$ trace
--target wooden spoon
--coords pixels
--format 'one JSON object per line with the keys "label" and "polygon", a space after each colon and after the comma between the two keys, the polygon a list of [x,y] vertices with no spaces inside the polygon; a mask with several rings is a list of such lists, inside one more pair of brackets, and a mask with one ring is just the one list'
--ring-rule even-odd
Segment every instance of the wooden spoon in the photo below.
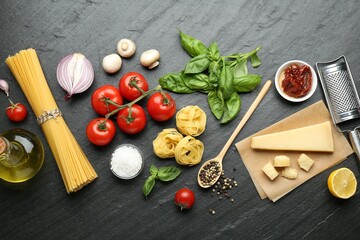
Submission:
{"label": "wooden spoon", "polygon": [[[271,80],[268,80],[264,85],[262,89],[246,113],[232,134],[219,154],[214,158],[207,161],[200,167],[197,180],[199,185],[204,188],[209,188],[215,183],[216,183],[220,176],[222,171],[222,161],[227,151],[237,135],[246,123],[261,101],[268,91],[271,85]],[[209,181],[207,182],[202,181],[201,178],[205,178]]]}

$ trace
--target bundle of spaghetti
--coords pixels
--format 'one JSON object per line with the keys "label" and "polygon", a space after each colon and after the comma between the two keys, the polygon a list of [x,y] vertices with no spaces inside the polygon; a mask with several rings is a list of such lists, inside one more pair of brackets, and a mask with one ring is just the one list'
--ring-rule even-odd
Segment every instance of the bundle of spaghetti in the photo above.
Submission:
{"label": "bundle of spaghetti", "polygon": [[39,61],[36,51],[33,49],[27,49],[7,58],[6,63],[19,84],[33,110],[49,144],[61,174],[67,193],[75,192],[83,187],[97,178],[97,175],[84,153],[65,122],[48,85]]}

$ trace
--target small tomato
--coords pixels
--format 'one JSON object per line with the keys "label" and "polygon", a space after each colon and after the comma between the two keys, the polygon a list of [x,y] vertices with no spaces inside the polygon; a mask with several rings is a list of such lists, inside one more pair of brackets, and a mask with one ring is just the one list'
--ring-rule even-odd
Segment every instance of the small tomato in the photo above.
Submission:
{"label": "small tomato", "polygon": [[140,106],[136,104],[133,104],[131,108],[127,107],[119,111],[117,117],[117,123],[120,129],[124,132],[128,134],[136,134],[140,132],[145,128],[146,124],[146,115],[144,109]]}
{"label": "small tomato", "polygon": [[144,92],[148,91],[148,83],[144,76],[137,72],[128,72],[120,79],[119,83],[119,87],[121,95],[126,99],[130,101],[132,101],[141,96],[143,91]]}
{"label": "small tomato", "polygon": [[27,114],[27,109],[24,104],[19,103],[13,104],[13,103],[7,108],[6,109],[6,113],[9,119],[14,122],[20,122],[24,120],[26,118]]}
{"label": "small tomato", "polygon": [[90,142],[98,146],[103,146],[108,144],[112,141],[114,137],[116,132],[116,128],[114,123],[110,120],[105,118],[97,118],[90,121],[86,129],[86,134]]}
{"label": "small tomato", "polygon": [[147,110],[149,114],[154,120],[159,121],[166,121],[172,118],[174,115],[176,111],[176,105],[175,101],[169,94],[160,92],[157,92],[150,96],[148,100],[147,105]]}
{"label": "small tomato", "polygon": [[189,209],[194,205],[195,201],[195,195],[193,191],[187,188],[183,188],[179,190],[178,190],[175,195],[175,204],[178,206],[180,206],[181,210],[184,209]]}
{"label": "small tomato", "polygon": [[110,103],[105,102],[105,100],[110,100],[114,102],[119,105],[123,105],[123,100],[121,95],[118,89],[115,87],[111,85],[104,85],[95,90],[92,96],[91,103],[94,110],[99,114],[103,116],[116,109],[118,107]]}

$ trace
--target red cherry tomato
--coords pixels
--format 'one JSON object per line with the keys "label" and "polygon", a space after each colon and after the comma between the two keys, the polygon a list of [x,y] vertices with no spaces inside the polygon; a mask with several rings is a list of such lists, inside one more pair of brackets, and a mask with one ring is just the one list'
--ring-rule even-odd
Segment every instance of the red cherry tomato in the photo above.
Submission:
{"label": "red cherry tomato", "polygon": [[189,209],[194,205],[195,201],[195,196],[194,192],[187,188],[183,188],[179,190],[178,190],[175,195],[175,204],[178,206],[180,206],[181,210],[184,209]]}
{"label": "red cherry tomato", "polygon": [[9,119],[14,122],[20,122],[24,120],[26,118],[27,114],[27,109],[24,104],[19,103],[13,104],[13,103],[7,108],[6,109],[6,113]]}
{"label": "red cherry tomato", "polygon": [[98,146],[103,146],[108,144],[112,141],[114,137],[116,132],[116,128],[115,124],[111,120],[104,118],[97,118],[90,121],[86,129],[86,134],[90,142]]}
{"label": "red cherry tomato", "polygon": [[104,116],[108,113],[116,109],[117,108],[115,105],[111,104],[106,104],[105,99],[111,100],[119,105],[123,105],[123,100],[121,95],[118,89],[115,87],[111,85],[104,85],[95,90],[92,96],[91,102],[92,104],[93,109],[99,114]]}
{"label": "red cherry tomato", "polygon": [[[146,115],[144,109],[140,106],[136,104],[133,104],[131,108],[127,107],[119,111],[117,117],[117,123],[120,129],[124,132],[128,134],[136,134],[140,132],[145,128],[146,124]],[[131,114],[128,113],[131,111]]]}
{"label": "red cherry tomato", "polygon": [[149,97],[147,104],[147,110],[149,114],[154,120],[159,121],[164,121],[168,120],[173,117],[176,111],[176,105],[175,100],[169,95],[170,94],[157,92]]}
{"label": "red cherry tomato", "polygon": [[128,72],[120,79],[119,83],[119,87],[121,95],[126,99],[130,101],[132,101],[142,95],[141,91],[145,92],[148,91],[148,83],[144,76],[137,72]]}

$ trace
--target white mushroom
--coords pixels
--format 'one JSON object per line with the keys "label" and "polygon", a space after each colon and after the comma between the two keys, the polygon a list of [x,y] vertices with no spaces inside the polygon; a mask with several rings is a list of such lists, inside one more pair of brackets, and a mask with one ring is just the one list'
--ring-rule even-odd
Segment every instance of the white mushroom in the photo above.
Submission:
{"label": "white mushroom", "polygon": [[140,58],[140,63],[145,67],[152,69],[159,65],[160,54],[159,51],[155,50],[156,49],[153,49],[143,52]]}
{"label": "white mushroom", "polygon": [[120,56],[125,58],[129,58],[129,57],[133,56],[136,50],[136,46],[134,42],[131,40],[124,38],[119,41],[117,45],[117,50]]}
{"label": "white mushroom", "polygon": [[122,65],[122,61],[119,55],[115,54],[111,54],[104,57],[102,63],[103,68],[107,73],[111,74],[116,72],[119,71]]}

